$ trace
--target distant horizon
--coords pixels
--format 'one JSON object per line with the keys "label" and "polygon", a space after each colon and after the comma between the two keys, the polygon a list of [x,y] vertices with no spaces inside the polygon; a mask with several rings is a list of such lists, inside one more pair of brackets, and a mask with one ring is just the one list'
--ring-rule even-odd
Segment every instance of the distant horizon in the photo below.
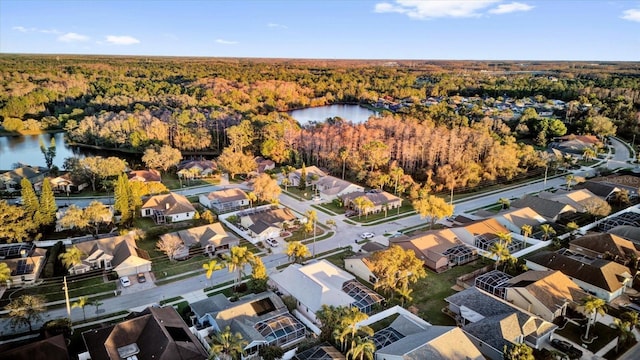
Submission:
{"label": "distant horizon", "polygon": [[505,61],[509,59],[527,61],[638,62],[640,56],[640,1],[500,0],[387,0],[333,1],[310,0],[302,1],[273,0],[201,1],[192,0],[172,1],[131,0],[127,1],[90,1],[88,6],[72,0],[1,0],[0,5],[0,53],[23,54],[58,54],[132,56],[298,59],[383,60]]}

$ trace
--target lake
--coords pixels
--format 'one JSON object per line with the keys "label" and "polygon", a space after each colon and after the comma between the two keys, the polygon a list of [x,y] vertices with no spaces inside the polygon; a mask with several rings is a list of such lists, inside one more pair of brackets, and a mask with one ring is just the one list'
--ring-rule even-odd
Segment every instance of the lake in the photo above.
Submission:
{"label": "lake", "polygon": [[298,121],[302,126],[311,122],[324,122],[327,118],[338,117],[354,123],[362,123],[368,120],[369,116],[379,116],[379,113],[357,105],[336,104],[327,106],[308,108],[290,111],[288,114]]}
{"label": "lake", "polygon": [[60,132],[59,133],[38,135],[18,136],[4,136],[0,137],[0,170],[11,170],[14,163],[21,162],[30,165],[46,166],[45,159],[40,149],[39,138],[43,139],[45,146],[49,146],[52,137],[55,137],[56,147],[56,154],[53,163],[61,169],[65,158],[76,156],[83,156],[86,152],[77,148],[74,148],[67,145],[64,138],[64,133]]}

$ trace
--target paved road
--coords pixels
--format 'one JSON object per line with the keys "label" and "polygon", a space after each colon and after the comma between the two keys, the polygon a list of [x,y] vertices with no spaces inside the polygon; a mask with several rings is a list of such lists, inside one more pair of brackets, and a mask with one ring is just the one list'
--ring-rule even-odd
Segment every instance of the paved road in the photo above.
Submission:
{"label": "paved road", "polygon": [[612,146],[615,151],[612,157],[607,163],[607,168],[610,169],[625,168],[633,166],[627,162],[629,160],[633,160],[632,156],[629,151],[629,148],[625,145],[626,144],[617,138],[609,137]]}

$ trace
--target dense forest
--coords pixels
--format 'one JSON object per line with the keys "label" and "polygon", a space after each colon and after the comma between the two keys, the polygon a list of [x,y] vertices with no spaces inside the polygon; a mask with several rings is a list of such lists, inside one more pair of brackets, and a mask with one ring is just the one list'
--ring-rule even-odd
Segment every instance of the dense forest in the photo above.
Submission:
{"label": "dense forest", "polygon": [[[640,63],[498,62],[464,61],[385,61],[129,57],[0,55],[0,120],[6,133],[43,130],[65,130],[71,142],[107,148],[126,148],[141,152],[152,146],[168,145],[187,153],[218,155],[234,160],[233,154],[265,156],[280,164],[321,166],[376,187],[391,183],[388,179],[393,169],[401,169],[403,176],[422,181],[434,181],[444,186],[457,176],[456,186],[473,185],[483,181],[509,179],[545,165],[539,153],[554,137],[570,133],[604,135],[616,133],[629,139],[640,130]],[[371,106],[380,103],[380,99],[402,106],[364,124],[354,124],[339,118],[302,126],[286,114],[288,110],[339,103],[350,103]],[[538,115],[544,109],[532,107],[518,114],[505,107],[509,99],[546,106],[550,115]],[[567,104],[559,109],[551,106],[557,99]]]}

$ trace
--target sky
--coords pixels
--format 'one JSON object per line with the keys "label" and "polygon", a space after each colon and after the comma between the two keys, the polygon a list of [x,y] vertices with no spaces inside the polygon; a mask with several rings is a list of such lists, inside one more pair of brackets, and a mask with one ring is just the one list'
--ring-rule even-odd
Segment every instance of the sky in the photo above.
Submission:
{"label": "sky", "polygon": [[295,0],[177,1],[163,0],[61,1],[0,0],[0,53],[93,54],[121,55],[349,59],[498,60],[640,61],[640,0],[601,1],[557,0],[530,1],[526,0],[378,0]]}

